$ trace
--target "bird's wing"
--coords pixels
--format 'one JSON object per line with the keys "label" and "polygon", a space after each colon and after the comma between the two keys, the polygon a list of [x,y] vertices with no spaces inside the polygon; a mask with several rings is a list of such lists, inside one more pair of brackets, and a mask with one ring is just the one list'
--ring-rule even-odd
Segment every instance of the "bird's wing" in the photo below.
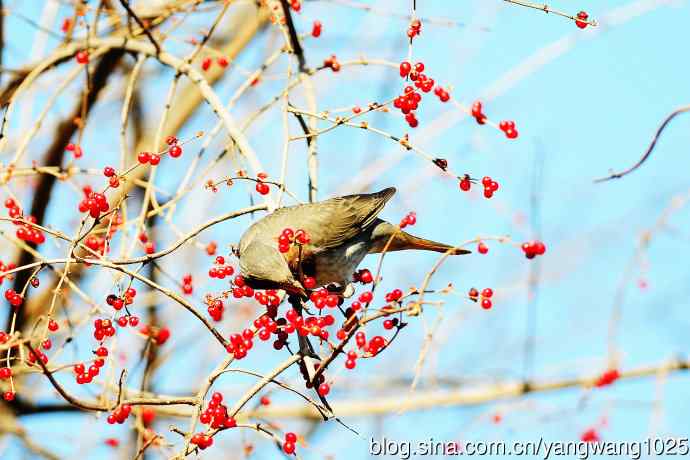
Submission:
{"label": "bird's wing", "polygon": [[387,202],[396,192],[396,188],[390,187],[376,193],[351,195],[334,198],[314,204],[285,209],[286,215],[290,213],[289,220],[294,229],[301,228],[308,232],[310,239],[309,246],[318,251],[324,250],[339,246],[357,235],[373,223]]}

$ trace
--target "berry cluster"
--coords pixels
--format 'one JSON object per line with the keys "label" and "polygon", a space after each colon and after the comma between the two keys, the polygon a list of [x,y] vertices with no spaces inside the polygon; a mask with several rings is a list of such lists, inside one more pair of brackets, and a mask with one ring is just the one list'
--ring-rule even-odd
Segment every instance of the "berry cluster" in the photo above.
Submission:
{"label": "berry cluster", "polygon": [[394,289],[394,290],[390,292],[385,295],[385,301],[388,302],[397,302],[403,297],[403,293],[402,290],[398,289]]}
{"label": "berry cluster", "polygon": [[88,236],[85,240],[85,245],[93,251],[104,255],[109,248],[106,245],[106,238],[94,234]]}
{"label": "berry cluster", "polygon": [[108,350],[104,347],[100,346],[95,352],[97,357],[87,370],[84,363],[79,363],[74,366],[74,370],[77,383],[81,385],[89,383],[99,374],[101,368],[105,363],[105,358],[108,354]]}
{"label": "berry cluster", "polygon": [[483,193],[485,198],[491,198],[495,191],[499,190],[499,184],[495,181],[489,176],[482,177],[482,184],[484,187],[484,191]]}
{"label": "berry cluster", "polygon": [[208,299],[208,306],[207,310],[209,314],[214,321],[219,322],[222,320],[223,314],[225,310],[223,301],[219,298],[214,299]]}
{"label": "berry cluster", "polygon": [[[208,71],[211,66],[214,60],[210,57],[206,57],[202,60],[201,67],[203,71]],[[219,66],[223,68],[228,67],[229,63],[228,59],[224,56],[219,56],[216,60]]]}
{"label": "berry cluster", "polygon": [[137,293],[136,289],[129,287],[125,292],[123,296],[119,297],[113,294],[108,295],[106,299],[106,303],[111,306],[118,311],[122,309],[124,305],[128,305],[132,304]]}
{"label": "berry cluster", "polygon": [[310,299],[319,310],[320,310],[326,307],[334,308],[341,304],[341,299],[338,295],[331,293],[326,289],[321,289],[313,291],[310,295]]}
{"label": "berry cluster", "polygon": [[72,152],[73,155],[75,159],[81,158],[83,155],[83,150],[79,145],[71,143],[68,143],[68,144],[65,148],[66,151]]}
{"label": "berry cluster", "polygon": [[518,132],[515,128],[515,123],[511,120],[504,120],[499,123],[499,129],[505,133],[506,137],[510,139],[514,139],[518,137]]}
{"label": "berry cluster", "polygon": [[7,289],[5,292],[5,299],[16,309],[21,306],[24,300],[23,296],[15,291],[14,289]]}
{"label": "berry cluster", "polygon": [[158,345],[162,345],[170,338],[171,334],[170,330],[166,327],[157,327],[146,325],[144,325],[140,330],[141,333],[149,337]]}
{"label": "berry cluster", "polygon": [[[43,232],[31,225],[37,222],[36,218],[33,216],[29,216],[25,219],[30,223],[23,223],[18,220],[12,222],[19,227],[15,232],[18,239],[39,245],[45,242],[45,237]],[[13,198],[7,198],[4,203],[5,207],[8,211],[9,216],[14,219],[22,216],[22,210]]]}
{"label": "berry cluster", "polygon": [[358,355],[356,351],[352,350],[351,350],[347,352],[347,358],[344,364],[346,368],[350,370],[355,368],[356,366],[356,361],[359,355]]}
{"label": "berry cluster", "polygon": [[439,100],[444,103],[449,101],[450,97],[450,95],[447,90],[440,86],[436,86],[434,90],[434,94],[439,97]]}
{"label": "berry cluster", "polygon": [[262,195],[267,195],[269,192],[269,185],[262,181],[267,180],[268,176],[265,172],[261,172],[257,174],[257,182],[255,187],[256,191]]}
{"label": "berry cluster", "polygon": [[393,102],[394,107],[400,109],[403,114],[405,114],[405,118],[409,126],[413,128],[418,126],[418,121],[413,111],[417,109],[418,105],[421,100],[421,94],[417,92],[410,86],[406,86],[404,89],[403,95],[397,97]]}
{"label": "berry cluster", "polygon": [[329,336],[328,331],[324,328],[331,326],[336,322],[332,315],[328,314],[322,317],[312,316],[307,317],[306,319],[298,314],[294,309],[291,309],[286,312],[285,320],[286,319],[288,323],[284,325],[284,330],[286,334],[292,333],[295,331],[302,336],[311,335],[319,338],[323,340],[327,340]]}
{"label": "berry cluster", "polygon": [[483,309],[491,309],[493,305],[491,299],[493,295],[493,290],[490,288],[486,288],[482,290],[481,295],[476,288],[471,288],[468,293],[470,300],[477,302],[481,297],[481,305]]}
{"label": "berry cluster", "polygon": [[99,217],[101,213],[107,212],[109,209],[109,205],[104,194],[95,192],[91,192],[89,188],[85,188],[85,193],[89,190],[89,194],[79,203],[78,207],[79,211],[83,213],[88,212],[95,220]]}
{"label": "berry cluster", "polygon": [[[483,194],[485,198],[489,199],[493,197],[494,192],[499,189],[499,184],[490,177],[486,175],[482,180],[482,185],[484,186],[484,190]],[[472,180],[467,174],[459,179],[459,188],[463,191],[468,192],[471,188]],[[488,248],[485,249],[488,251]]]}
{"label": "berry cluster", "polygon": [[[16,268],[16,264],[12,262],[9,262],[6,266],[1,260],[0,262],[0,272],[3,272],[15,269]],[[9,279],[13,279],[13,275],[12,274],[4,276],[0,276],[0,283],[1,285],[3,281],[6,277]]]}
{"label": "berry cluster", "polygon": [[93,335],[95,339],[99,341],[103,341],[107,337],[111,337],[115,335],[115,330],[110,319],[99,319],[94,320],[94,330]]}
{"label": "berry cluster", "polygon": [[298,245],[305,245],[309,243],[310,239],[309,235],[305,230],[299,229],[295,231],[289,228],[285,228],[282,232],[278,239],[278,248],[281,253],[285,253],[289,251],[292,244]]}
{"label": "berry cluster", "polygon": [[[234,355],[235,359],[240,360],[247,356],[247,352],[253,347],[253,343],[252,339],[255,333],[250,329],[246,329],[240,334],[231,334],[229,342],[226,347],[227,352]],[[264,326],[270,330],[270,325]],[[262,318],[265,317],[270,320],[265,314]]]}
{"label": "berry cluster", "polygon": [[284,452],[289,455],[294,453],[295,451],[295,444],[297,440],[297,437],[295,433],[291,432],[287,432],[285,435],[285,440],[282,447]]}
{"label": "berry cluster", "polygon": [[192,437],[190,441],[193,444],[197,446],[202,450],[203,450],[209,447],[213,444],[213,437],[209,435],[202,433],[195,433]]}
{"label": "berry cluster", "polygon": [[483,113],[482,103],[480,101],[476,101],[472,104],[471,111],[471,115],[474,117],[478,124],[485,124],[485,123],[487,119],[486,115]]}
{"label": "berry cluster", "polygon": [[576,26],[581,29],[585,29],[588,25],[588,22],[586,22],[588,18],[588,13],[584,11],[580,11],[577,15],[578,20],[575,21]]}
{"label": "berry cluster", "polygon": [[237,426],[236,420],[232,417],[228,416],[227,407],[222,403],[223,395],[218,392],[214,392],[204,411],[200,416],[199,420],[202,424],[207,425],[214,429],[225,428],[232,428]]}
{"label": "berry cluster", "polygon": [[338,72],[340,70],[341,66],[337,59],[336,55],[331,55],[330,57],[324,60],[323,66],[327,68],[332,68],[330,69],[334,72]]}
{"label": "berry cluster", "polygon": [[[234,273],[234,268],[229,265],[225,265],[225,258],[222,256],[217,256],[215,260],[215,265],[209,269],[208,274],[210,278],[214,278],[223,279],[227,276],[232,276]],[[191,278],[190,281],[191,284]]]}
{"label": "berry cluster", "polygon": [[380,352],[382,348],[386,346],[386,341],[384,337],[378,335],[371,338],[367,344],[366,335],[363,331],[358,331],[355,335],[355,340],[357,347],[358,347],[371,356],[375,356]]}
{"label": "berry cluster", "polygon": [[416,36],[420,35],[421,31],[421,21],[418,19],[413,19],[410,23],[410,24],[407,31],[407,35],[411,42]]}
{"label": "berry cluster", "polygon": [[155,246],[153,241],[149,241],[148,235],[144,232],[141,232],[138,236],[138,238],[139,242],[143,244],[144,246],[145,253],[150,255],[151,254],[155,253]]}
{"label": "berry cluster", "polygon": [[238,299],[244,297],[253,297],[255,294],[254,290],[249,286],[245,284],[244,278],[240,274],[233,279],[234,288],[232,289],[232,293],[233,297]]}
{"label": "berry cluster", "polygon": [[597,379],[594,383],[594,386],[599,387],[603,387],[609,385],[613,383],[620,378],[620,372],[616,369],[611,369],[606,371],[601,375]]}
{"label": "berry cluster", "polygon": [[[40,350],[31,350],[28,354],[28,360],[29,364],[33,364],[38,360],[40,360],[44,365],[48,363],[48,357]],[[48,346],[45,348],[50,348],[51,344],[49,340],[47,344]]]}
{"label": "berry cluster", "polygon": [[123,424],[130,414],[132,409],[130,405],[126,404],[122,404],[122,405],[115,409],[112,414],[107,417],[107,424]]}
{"label": "berry cluster", "polygon": [[527,259],[532,259],[538,255],[544,255],[546,248],[543,242],[536,240],[534,241],[526,242],[521,245],[521,247]]}
{"label": "berry cluster", "polygon": [[125,315],[120,317],[116,320],[119,326],[123,328],[128,326],[128,325],[132,327],[137,327],[139,323],[139,317],[132,315]]}
{"label": "berry cluster", "polygon": [[414,212],[409,212],[400,222],[399,226],[401,229],[404,228],[409,225],[410,226],[414,225],[416,222],[416,213]]}

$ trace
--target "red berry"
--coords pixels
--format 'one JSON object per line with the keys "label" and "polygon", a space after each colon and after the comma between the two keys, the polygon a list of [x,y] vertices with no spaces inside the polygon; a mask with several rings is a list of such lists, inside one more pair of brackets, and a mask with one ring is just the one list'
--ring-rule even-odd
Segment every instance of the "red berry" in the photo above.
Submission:
{"label": "red berry", "polygon": [[493,290],[490,288],[485,288],[484,290],[483,288],[481,295],[486,298],[488,298],[492,297],[493,293]]}
{"label": "red berry", "polygon": [[89,55],[87,51],[85,50],[80,50],[80,51],[76,53],[76,61],[80,64],[85,64],[89,62]]}
{"label": "red berry", "polygon": [[321,35],[322,29],[322,23],[319,21],[314,21],[313,24],[311,33],[313,37],[318,37]]}
{"label": "red berry", "polygon": [[585,22],[588,18],[588,14],[584,11],[581,11],[577,14],[577,18],[582,20],[576,20],[575,22],[577,27],[581,29],[585,29],[589,23]]}
{"label": "red berry", "polygon": [[174,144],[176,145],[172,145],[169,149],[169,153],[171,157],[176,158],[180,157],[182,154],[182,148],[178,145]]}
{"label": "red berry", "polygon": [[328,394],[330,391],[330,386],[326,383],[321,383],[323,384],[319,385],[318,390],[319,395],[324,396],[328,395]]}
{"label": "red berry", "polygon": [[269,192],[269,187],[267,184],[260,182],[258,182],[255,187],[256,191],[262,195],[267,195]]}
{"label": "red berry", "polygon": [[305,277],[303,283],[305,288],[308,289],[314,289],[316,286],[316,282],[315,278],[311,277]]}
{"label": "red berry", "polygon": [[138,162],[141,164],[145,164],[149,162],[150,158],[150,153],[148,152],[140,152],[138,155]]}
{"label": "red berry", "polygon": [[490,299],[486,298],[484,298],[481,303],[482,308],[486,309],[490,309],[492,307],[492,303]]}
{"label": "red berry", "polygon": [[283,445],[283,451],[287,454],[293,454],[295,450],[295,444],[292,442],[286,441]]}
{"label": "red berry", "polygon": [[410,72],[411,68],[411,64],[407,61],[403,61],[402,63],[401,61],[399,68],[399,72],[401,77],[407,77]]}
{"label": "red berry", "polygon": [[484,254],[488,253],[489,249],[487,245],[486,247],[486,244],[482,242],[481,241],[478,245],[477,249],[480,254]]}

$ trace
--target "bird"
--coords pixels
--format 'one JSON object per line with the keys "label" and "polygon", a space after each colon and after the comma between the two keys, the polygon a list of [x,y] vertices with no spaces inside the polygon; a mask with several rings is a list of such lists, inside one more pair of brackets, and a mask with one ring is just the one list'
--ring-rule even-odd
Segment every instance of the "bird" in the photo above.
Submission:
{"label": "bird", "polygon": [[[343,289],[349,285],[358,266],[368,254],[407,250],[421,250],[448,253],[454,255],[467,254],[471,251],[415,236],[378,217],[386,204],[397,191],[393,186],[377,192],[342,196],[318,202],[282,207],[252,224],[241,237],[237,249],[240,272],[246,284],[255,289],[273,289],[282,290],[291,295],[307,298],[307,290],[303,283],[306,276],[314,278],[317,286],[327,286]],[[289,251],[282,253],[278,247],[278,239],[285,228],[304,230],[310,239],[307,244],[291,246]]]}
{"label": "bird", "polygon": [[[255,289],[274,289],[286,292],[288,300],[300,317],[309,294],[304,284],[308,276],[313,279],[311,288],[325,286],[331,292],[339,292],[342,296],[351,285],[353,274],[366,255],[392,251],[411,250],[423,250],[454,254],[468,254],[470,251],[412,235],[377,217],[396,192],[393,186],[375,193],[340,196],[323,201],[280,208],[255,222],[243,234],[234,252],[239,259],[240,274],[245,284]],[[308,388],[317,386],[316,375],[321,359],[306,336],[298,334],[300,360],[299,366]],[[309,237],[302,244],[292,245],[283,253],[279,248],[279,238],[287,228],[296,236],[298,230],[303,232]],[[326,398],[317,392],[319,398],[327,409],[332,410]]]}

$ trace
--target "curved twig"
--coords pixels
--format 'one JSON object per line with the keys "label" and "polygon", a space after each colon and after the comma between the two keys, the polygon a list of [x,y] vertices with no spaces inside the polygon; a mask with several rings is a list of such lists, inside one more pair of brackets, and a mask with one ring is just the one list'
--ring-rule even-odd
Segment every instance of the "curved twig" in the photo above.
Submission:
{"label": "curved twig", "polygon": [[619,179],[640,167],[651,155],[662,132],[673,118],[682,113],[690,111],[690,105],[689,105],[678,108],[669,115],[667,117],[660,126],[654,136],[649,146],[641,158],[632,166],[627,169],[617,173],[611,173],[609,176],[597,179],[593,182],[599,183],[614,179]]}

